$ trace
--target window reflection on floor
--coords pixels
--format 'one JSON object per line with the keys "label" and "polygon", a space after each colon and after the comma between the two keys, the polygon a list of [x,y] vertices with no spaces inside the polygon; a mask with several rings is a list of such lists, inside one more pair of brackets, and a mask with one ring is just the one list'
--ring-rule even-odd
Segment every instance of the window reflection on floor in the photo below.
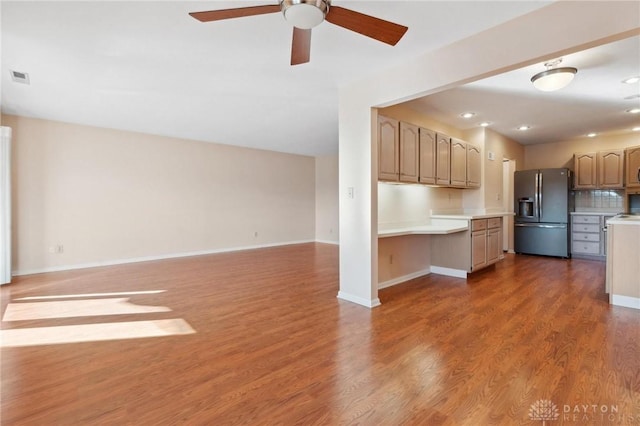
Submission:
{"label": "window reflection on floor", "polygon": [[[128,339],[156,337],[176,335],[192,334],[196,332],[183,318],[121,322],[105,322],[101,323],[25,328],[12,328],[0,330],[0,347],[13,347]],[[113,296],[163,293],[166,290],[151,290],[151,291],[79,294],[48,296],[37,296],[25,297],[13,300],[8,304],[3,316],[2,322],[16,322],[28,320],[41,320],[129,314],[143,314],[172,311],[169,307],[132,304],[127,297],[107,298],[102,296]],[[77,299],[75,300],[58,300],[50,301],[50,299]],[[42,300],[35,302],[23,302],[26,300]]]}

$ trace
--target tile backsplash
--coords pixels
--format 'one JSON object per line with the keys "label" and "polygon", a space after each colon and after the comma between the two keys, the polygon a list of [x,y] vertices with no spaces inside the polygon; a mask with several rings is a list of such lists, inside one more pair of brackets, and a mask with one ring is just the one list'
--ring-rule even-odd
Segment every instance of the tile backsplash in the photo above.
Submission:
{"label": "tile backsplash", "polygon": [[621,212],[624,207],[624,190],[574,190],[575,211],[602,211]]}

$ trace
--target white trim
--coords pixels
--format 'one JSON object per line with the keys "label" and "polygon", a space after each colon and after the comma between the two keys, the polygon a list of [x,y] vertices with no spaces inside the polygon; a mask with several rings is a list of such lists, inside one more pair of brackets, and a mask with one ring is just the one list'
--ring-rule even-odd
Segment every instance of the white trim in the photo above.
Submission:
{"label": "white trim", "polygon": [[316,239],[315,242],[318,243],[328,244],[335,245],[339,245],[339,241],[321,240]]}
{"label": "white trim", "polygon": [[426,269],[422,270],[409,274],[392,279],[378,284],[378,290],[385,288],[405,282],[415,278],[430,274],[431,271],[429,267]]}
{"label": "white trim", "polygon": [[617,306],[620,306],[629,308],[640,309],[640,298],[612,294],[610,297],[611,299],[610,303]]}
{"label": "white trim", "polygon": [[431,273],[436,274],[467,279],[467,271],[443,267],[435,266],[431,266]]}
{"label": "white trim", "polygon": [[12,132],[11,128],[4,126],[0,126],[0,285],[10,283],[11,281],[11,252],[12,248],[11,237],[11,143]]}
{"label": "white trim", "polygon": [[303,240],[299,241],[294,241],[259,245],[238,247],[217,249],[190,252],[169,254],[163,255],[111,260],[72,265],[64,265],[39,269],[14,271],[14,276],[71,270],[125,264],[186,257],[222,253],[256,249],[308,243],[314,243],[316,240]]}
{"label": "white trim", "polygon": [[372,299],[370,300],[362,298],[361,297],[346,293],[343,291],[339,291],[337,297],[338,298],[347,301],[355,303],[369,308],[373,308],[381,305],[379,298]]}
{"label": "white trim", "polygon": [[513,249],[509,249],[507,252],[507,253],[512,254],[516,254],[514,250]]}

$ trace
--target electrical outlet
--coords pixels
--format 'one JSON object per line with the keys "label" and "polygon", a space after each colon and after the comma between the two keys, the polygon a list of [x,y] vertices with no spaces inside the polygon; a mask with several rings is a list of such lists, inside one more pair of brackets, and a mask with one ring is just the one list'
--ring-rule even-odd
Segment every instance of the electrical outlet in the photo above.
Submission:
{"label": "electrical outlet", "polygon": [[348,198],[350,199],[354,199],[355,196],[354,191],[355,193],[354,187],[348,187]]}
{"label": "electrical outlet", "polygon": [[64,246],[60,244],[56,246],[56,253],[60,253],[58,254],[64,253]]}

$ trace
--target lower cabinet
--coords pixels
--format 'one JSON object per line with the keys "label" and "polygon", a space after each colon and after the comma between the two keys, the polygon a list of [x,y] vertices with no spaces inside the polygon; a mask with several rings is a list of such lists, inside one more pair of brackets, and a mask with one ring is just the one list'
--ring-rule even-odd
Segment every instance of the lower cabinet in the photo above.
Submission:
{"label": "lower cabinet", "polygon": [[571,239],[572,257],[578,257],[604,261],[606,254],[606,235],[607,229],[605,221],[613,216],[609,214],[573,214],[571,217]]}
{"label": "lower cabinet", "polygon": [[501,236],[502,232],[502,217],[483,219],[475,219],[471,221],[471,272],[495,263],[500,260],[502,254],[501,245],[502,240]]}
{"label": "lower cabinet", "polygon": [[431,235],[431,267],[443,268],[468,273],[478,270],[495,263],[503,258],[502,245],[502,216],[471,220],[470,227],[467,231],[445,235]]}

